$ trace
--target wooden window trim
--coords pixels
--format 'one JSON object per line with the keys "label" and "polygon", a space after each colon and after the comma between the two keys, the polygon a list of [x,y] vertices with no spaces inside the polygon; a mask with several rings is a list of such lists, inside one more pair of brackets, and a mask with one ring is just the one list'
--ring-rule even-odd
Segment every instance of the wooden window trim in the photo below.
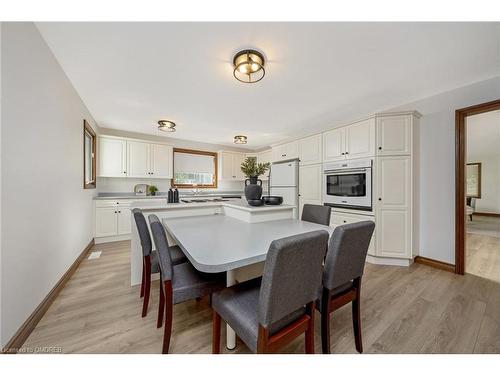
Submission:
{"label": "wooden window trim", "polygon": [[[96,189],[96,161],[97,157],[96,138],[96,133],[90,125],[85,119],[83,122],[83,182],[83,189]],[[93,152],[92,161],[92,182],[87,183],[85,179],[85,139],[87,133],[92,137],[92,148]]]}
{"label": "wooden window trim", "polygon": [[466,215],[465,206],[465,188],[466,178],[465,174],[466,156],[466,126],[465,121],[466,117],[500,109],[500,100],[488,102],[456,110],[455,115],[455,194],[455,273],[463,275],[465,272],[465,243],[466,239],[465,226]]}
{"label": "wooden window trim", "polygon": [[200,155],[211,156],[214,158],[214,178],[212,184],[198,184],[195,188],[204,189],[217,188],[218,178],[218,154],[215,152],[203,151],[190,149],[178,148],[173,148],[173,172],[172,187],[181,188],[194,188],[193,184],[180,184],[176,183],[175,178],[175,152],[180,153]]}

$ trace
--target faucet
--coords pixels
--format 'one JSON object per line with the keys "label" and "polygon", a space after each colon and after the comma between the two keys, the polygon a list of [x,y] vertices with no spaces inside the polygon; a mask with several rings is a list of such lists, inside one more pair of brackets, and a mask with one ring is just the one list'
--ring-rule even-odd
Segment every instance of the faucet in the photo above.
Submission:
{"label": "faucet", "polygon": [[193,184],[194,189],[192,191],[194,196],[195,195],[199,195],[201,191],[200,190],[197,186],[197,184]]}

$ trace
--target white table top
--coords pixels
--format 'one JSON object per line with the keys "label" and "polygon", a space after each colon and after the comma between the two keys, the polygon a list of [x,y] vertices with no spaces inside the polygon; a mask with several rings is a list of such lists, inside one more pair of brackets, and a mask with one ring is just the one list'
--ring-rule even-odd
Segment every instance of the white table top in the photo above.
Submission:
{"label": "white table top", "polygon": [[211,273],[222,272],[264,261],[270,244],[273,240],[285,237],[321,229],[326,230],[331,234],[334,230],[330,227],[294,219],[277,220],[258,223],[249,223],[222,215],[213,215],[168,219],[163,219],[163,224],[168,232],[178,244],[191,262],[199,271]]}

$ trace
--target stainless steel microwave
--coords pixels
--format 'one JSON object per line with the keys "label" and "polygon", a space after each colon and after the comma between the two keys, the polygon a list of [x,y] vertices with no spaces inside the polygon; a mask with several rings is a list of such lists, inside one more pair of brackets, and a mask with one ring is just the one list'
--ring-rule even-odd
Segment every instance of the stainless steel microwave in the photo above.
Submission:
{"label": "stainless steel microwave", "polygon": [[324,165],[323,192],[323,198],[324,204],[335,207],[372,211],[372,159],[360,159],[358,160],[345,161],[336,163],[327,163]]}

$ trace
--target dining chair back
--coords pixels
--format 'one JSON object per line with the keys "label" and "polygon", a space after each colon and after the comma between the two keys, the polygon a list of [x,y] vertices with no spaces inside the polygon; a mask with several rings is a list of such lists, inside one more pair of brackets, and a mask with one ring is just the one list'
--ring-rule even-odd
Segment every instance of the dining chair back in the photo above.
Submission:
{"label": "dining chair back", "polygon": [[328,226],[330,225],[331,210],[330,206],[315,205],[309,204],[304,204],[302,211],[301,220],[323,225]]}

